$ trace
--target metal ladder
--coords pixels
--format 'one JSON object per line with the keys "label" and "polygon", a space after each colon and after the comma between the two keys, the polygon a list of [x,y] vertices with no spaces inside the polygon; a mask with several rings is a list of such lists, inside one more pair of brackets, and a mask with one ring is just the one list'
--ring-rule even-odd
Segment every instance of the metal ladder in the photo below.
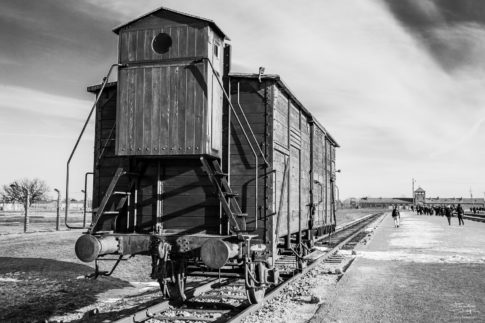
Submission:
{"label": "metal ladder", "polygon": [[[127,230],[130,230],[130,219],[133,218],[133,231],[136,231],[137,211],[137,187],[139,175],[138,173],[132,173],[125,171],[122,166],[118,167],[96,212],[96,216],[89,230],[90,234],[100,231],[114,231],[116,227],[116,222],[122,208],[126,205],[127,207]],[[117,185],[119,180],[123,176],[133,176],[130,182],[128,191],[114,191]],[[122,196],[117,202],[113,201],[109,210],[106,209],[110,201],[113,196]],[[134,190],[133,195],[134,202],[133,213],[131,211],[131,198],[133,189]]]}
{"label": "metal ladder", "polygon": [[[237,105],[239,109],[239,113],[236,110],[223,84],[219,77],[219,73],[215,69],[210,59],[206,58],[202,58],[193,62],[196,63],[206,60],[221,89],[228,104],[229,110],[235,118],[239,126],[244,137],[248,144],[255,159],[254,165],[255,176],[254,174],[255,192],[254,202],[255,206],[254,215],[254,230],[258,230],[258,223],[259,219],[258,212],[259,212],[258,208],[259,182],[258,184],[259,174],[258,170],[259,166],[259,155],[264,162],[265,168],[269,167],[270,164],[266,158],[260,146],[259,145],[255,135],[241,105],[239,95],[239,83],[238,86],[238,90]],[[239,114],[243,117],[244,123],[240,119]],[[231,145],[229,141],[227,145]],[[244,225],[246,225],[246,221],[244,221]],[[227,185],[227,178],[226,183]]]}
{"label": "metal ladder", "polygon": [[203,156],[200,159],[204,170],[208,175],[210,181],[216,189],[216,193],[225,213],[228,217],[230,225],[230,230],[237,233],[247,232],[247,220],[248,214],[242,212],[238,202],[235,198],[239,195],[233,191],[227,181],[228,174],[223,172],[217,159],[208,159]]}

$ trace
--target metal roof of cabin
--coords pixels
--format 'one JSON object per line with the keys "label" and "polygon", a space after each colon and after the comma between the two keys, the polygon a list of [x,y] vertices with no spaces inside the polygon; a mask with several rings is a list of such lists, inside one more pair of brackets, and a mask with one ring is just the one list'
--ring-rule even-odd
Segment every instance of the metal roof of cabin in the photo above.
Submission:
{"label": "metal roof of cabin", "polygon": [[261,80],[271,80],[275,81],[282,90],[295,102],[297,106],[301,109],[310,117],[311,121],[317,125],[333,143],[336,147],[340,147],[340,146],[327,130],[321,125],[305,107],[294,95],[285,83],[281,79],[279,75],[275,74],[263,74],[260,76],[257,72],[256,74],[250,73],[230,73],[229,76],[233,78],[258,79],[261,77]]}
{"label": "metal roof of cabin", "polygon": [[[98,84],[90,86],[87,87],[87,92],[94,93],[98,93],[102,86],[102,82],[101,84]],[[117,86],[117,81],[112,81],[114,82],[109,82],[105,85],[105,89],[115,87]]]}
{"label": "metal roof of cabin", "polygon": [[425,190],[420,187],[417,187],[419,188],[414,191],[416,192],[425,192]]}
{"label": "metal roof of cabin", "polygon": [[184,16],[198,20],[208,23],[213,29],[226,39],[229,40],[231,39],[223,32],[221,28],[219,28],[215,22],[209,19],[193,15],[178,11],[168,8],[162,6],[156,9],[136,18],[126,23],[124,23],[114,28],[113,31],[114,33],[118,34],[120,30],[121,29],[148,16],[158,12],[161,11],[167,11],[176,14]]}

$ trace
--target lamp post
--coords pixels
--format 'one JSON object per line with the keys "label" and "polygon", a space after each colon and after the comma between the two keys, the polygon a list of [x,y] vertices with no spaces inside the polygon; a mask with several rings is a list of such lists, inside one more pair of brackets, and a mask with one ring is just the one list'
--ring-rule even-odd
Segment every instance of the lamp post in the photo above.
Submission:
{"label": "lamp post", "polygon": [[60,223],[60,191],[56,188],[55,187],[54,191],[57,192],[57,197],[56,214],[56,231],[59,231]]}
{"label": "lamp post", "polygon": [[[22,188],[22,190],[24,190],[24,208],[25,212],[24,217],[24,233],[28,231],[29,223],[29,209],[30,193],[28,189],[26,188]],[[17,189],[18,191],[19,186],[14,184],[9,185],[13,189]]]}

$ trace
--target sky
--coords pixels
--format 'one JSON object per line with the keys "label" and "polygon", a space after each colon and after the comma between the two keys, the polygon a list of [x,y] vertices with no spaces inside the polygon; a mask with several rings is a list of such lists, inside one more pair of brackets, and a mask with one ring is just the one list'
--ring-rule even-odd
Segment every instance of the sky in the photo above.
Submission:
{"label": "sky", "polygon": [[[342,147],[337,150],[337,182],[341,199],[352,197],[393,197],[412,196],[412,178],[432,197],[485,197],[485,0],[306,0],[302,1],[272,0],[265,1],[193,0],[136,1],[94,0],[77,1],[73,0],[1,0],[0,14],[0,184],[7,184],[18,178],[37,177],[45,180],[50,187],[65,191],[66,162],[95,98],[86,91],[86,87],[100,82],[111,64],[117,62],[117,37],[111,30],[118,25],[162,6],[213,20],[232,39],[232,71],[256,73],[261,65],[269,74],[279,74],[292,91],[326,128]],[[71,195],[79,198],[84,185],[84,173],[92,170],[93,126],[91,122],[71,165]]]}

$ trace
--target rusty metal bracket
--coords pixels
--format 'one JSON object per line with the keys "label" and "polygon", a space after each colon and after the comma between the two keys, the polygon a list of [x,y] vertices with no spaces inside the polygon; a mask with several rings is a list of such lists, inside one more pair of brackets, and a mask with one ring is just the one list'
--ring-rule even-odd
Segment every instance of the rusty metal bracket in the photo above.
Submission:
{"label": "rusty metal bracket", "polygon": [[91,279],[90,278],[96,279],[100,276],[105,276],[107,277],[111,276],[114,271],[117,267],[121,260],[125,260],[127,259],[123,259],[123,255],[122,255],[117,259],[99,259],[99,260],[110,261],[116,261],[110,271],[101,271],[100,272],[98,263],[98,259],[99,258],[95,259],[95,270],[92,274],[86,275],[85,274],[85,278]]}

